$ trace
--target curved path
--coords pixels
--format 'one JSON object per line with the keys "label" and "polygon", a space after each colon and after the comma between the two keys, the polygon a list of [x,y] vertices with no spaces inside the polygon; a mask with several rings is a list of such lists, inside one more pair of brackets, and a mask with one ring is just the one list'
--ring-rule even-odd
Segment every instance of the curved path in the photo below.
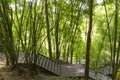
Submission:
{"label": "curved path", "polygon": [[[49,58],[41,54],[40,54],[36,57],[38,57],[37,60],[36,64],[40,66],[42,68],[59,76],[68,77],[84,77],[85,70],[85,66],[84,66],[80,64],[61,64],[58,62],[56,62],[56,61]],[[106,77],[108,76],[105,76],[102,74],[101,73],[95,74],[95,71],[91,69],[90,69],[89,73],[89,77],[92,79],[97,80],[95,79],[102,80],[111,80],[113,79]],[[24,56],[25,58],[24,54],[19,54],[19,57],[18,62],[20,63],[24,63],[25,59]],[[0,52],[0,61],[1,59],[2,58],[3,58]]]}

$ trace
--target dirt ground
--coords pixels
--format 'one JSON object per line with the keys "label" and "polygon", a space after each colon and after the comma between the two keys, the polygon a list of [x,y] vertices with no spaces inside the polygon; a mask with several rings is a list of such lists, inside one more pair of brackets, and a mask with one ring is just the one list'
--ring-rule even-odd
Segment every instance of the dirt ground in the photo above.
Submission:
{"label": "dirt ground", "polygon": [[28,72],[30,71],[22,71],[22,73],[20,73],[17,69],[13,70],[12,70],[8,67],[5,66],[5,55],[3,58],[3,56],[0,52],[0,80],[75,80],[77,79],[65,78],[57,76],[54,75],[50,73],[43,70],[40,70],[40,72],[38,74],[32,75]]}
{"label": "dirt ground", "polygon": [[21,74],[20,75],[18,70],[13,70],[11,71],[9,67],[6,67],[4,62],[0,62],[0,80],[73,80],[69,78],[64,78],[52,75],[48,75],[49,73],[48,74],[42,73],[37,74],[33,76],[34,75],[30,75],[28,72],[24,72]]}

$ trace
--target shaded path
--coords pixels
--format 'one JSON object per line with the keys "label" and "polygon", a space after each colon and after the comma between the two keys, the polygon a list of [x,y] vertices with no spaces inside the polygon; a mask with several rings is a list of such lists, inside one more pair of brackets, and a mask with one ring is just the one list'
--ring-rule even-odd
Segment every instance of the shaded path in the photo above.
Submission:
{"label": "shaded path", "polygon": [[[56,62],[56,61],[49,58],[41,54],[40,54],[36,57],[38,57],[36,64],[40,66],[42,68],[59,76],[68,77],[84,77],[85,68],[86,67],[80,64],[61,64],[58,62]],[[103,75],[104,74],[99,73],[96,75],[95,76],[95,71],[91,69],[90,69],[89,73],[89,77],[92,79],[96,80],[96,78],[99,80],[113,80],[109,78],[108,77]],[[18,62],[20,63],[24,63],[25,59],[24,58],[24,54],[20,54],[19,57]],[[0,61],[2,61],[2,59],[6,59],[1,56],[4,56],[0,54]]]}
{"label": "shaded path", "polygon": [[[60,63],[48,58],[49,57],[47,57],[43,55],[39,54],[38,57],[37,64],[41,67],[57,75],[65,77],[84,77],[85,66],[84,66],[80,64],[60,64]],[[103,75],[104,74],[99,73],[96,75],[95,76],[95,71],[91,69],[90,69],[89,73],[89,77],[92,79],[96,79],[97,78],[99,80],[113,80],[109,78],[108,77]]]}

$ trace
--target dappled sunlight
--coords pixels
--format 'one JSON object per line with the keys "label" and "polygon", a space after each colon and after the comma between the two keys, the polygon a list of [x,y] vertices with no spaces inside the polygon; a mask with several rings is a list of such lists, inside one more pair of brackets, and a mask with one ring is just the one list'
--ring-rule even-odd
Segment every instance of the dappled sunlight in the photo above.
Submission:
{"label": "dappled sunlight", "polygon": [[5,62],[0,62],[0,68],[1,68],[5,67]]}
{"label": "dappled sunlight", "polygon": [[97,3],[100,4],[104,1],[102,0],[97,0]]}
{"label": "dappled sunlight", "polygon": [[78,69],[77,73],[84,73],[85,69]]}
{"label": "dappled sunlight", "polygon": [[[120,35],[120,25],[119,20],[120,14],[118,9],[120,8],[118,0],[61,0],[0,0],[0,58],[0,80],[48,80],[54,76],[54,79],[49,80],[62,80],[55,78],[59,76],[64,78],[69,77],[79,77],[90,78],[96,80],[96,77],[98,77],[98,80],[111,80],[112,77],[108,76],[108,72],[111,72],[112,76],[114,76],[114,72],[117,71],[117,66],[119,69],[120,61],[120,39],[119,41]],[[36,79],[34,75],[39,78]],[[120,72],[116,75],[119,76]],[[49,75],[51,77],[45,77]]]}

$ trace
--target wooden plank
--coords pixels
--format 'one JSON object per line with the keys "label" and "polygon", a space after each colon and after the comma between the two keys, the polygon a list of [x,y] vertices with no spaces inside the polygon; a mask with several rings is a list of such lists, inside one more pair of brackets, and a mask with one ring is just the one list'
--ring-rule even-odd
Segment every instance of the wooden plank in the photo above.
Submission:
{"label": "wooden plank", "polygon": [[0,52],[0,60],[1,62],[5,62],[6,60],[5,54],[4,54]]}
{"label": "wooden plank", "polygon": [[61,65],[62,70],[64,68],[84,68],[84,66],[80,64],[65,64]]}
{"label": "wooden plank", "polygon": [[99,73],[97,75],[98,79],[103,80],[112,80],[112,79],[103,75]]}
{"label": "wooden plank", "polygon": [[25,54],[22,53],[18,55],[18,63],[24,63],[25,61]]}
{"label": "wooden plank", "polygon": [[58,76],[58,65],[55,61],[55,66],[54,64],[55,68],[55,72]]}
{"label": "wooden plank", "polygon": [[55,62],[52,61],[51,64],[52,68],[51,71],[54,72],[55,70],[54,71],[55,67],[54,69],[55,65],[54,66]]}
{"label": "wooden plank", "polygon": [[58,63],[58,75],[61,75],[60,71],[61,69],[60,65]]}
{"label": "wooden plank", "polygon": [[80,65],[77,65],[70,64],[66,65],[61,65],[61,76],[68,77],[76,77],[74,76],[78,77],[77,76],[81,77],[79,76],[84,76],[84,67]]}
{"label": "wooden plank", "polygon": [[45,62],[45,69],[48,69],[49,61],[49,59],[45,58],[46,59]]}
{"label": "wooden plank", "polygon": [[112,79],[100,73],[95,74],[95,71],[91,69],[90,68],[89,76],[94,79],[96,79],[96,78],[100,80],[112,80]]}
{"label": "wooden plank", "polygon": [[[72,65],[61,65],[61,76],[66,77],[83,77],[84,76],[85,68],[84,66],[77,64],[79,65],[70,64]],[[94,79],[98,78],[98,80],[111,80],[111,79],[99,73],[96,75],[95,76],[95,71],[91,69],[90,70],[89,74],[90,78]]]}
{"label": "wooden plank", "polygon": [[55,61],[54,66],[54,71],[57,75],[57,65]]}
{"label": "wooden plank", "polygon": [[97,71],[105,75],[112,74],[112,67],[110,66],[106,66],[102,68]]}
{"label": "wooden plank", "polygon": [[84,75],[83,70],[85,69],[63,69],[61,72],[61,76],[68,77],[83,77]]}
{"label": "wooden plank", "polygon": [[41,56],[39,55],[38,54],[37,63],[35,64],[39,65],[40,63]]}
{"label": "wooden plank", "polygon": [[30,62],[34,64],[34,54],[32,52],[30,55]]}
{"label": "wooden plank", "polygon": [[40,61],[39,67],[40,66],[42,66],[43,60],[43,56],[41,56]]}
{"label": "wooden plank", "polygon": [[49,60],[49,64],[48,69],[50,72],[52,69],[52,62],[53,61]]}
{"label": "wooden plank", "polygon": [[43,55],[43,61],[41,66],[44,68],[45,68],[46,64],[45,65],[46,59]]}

